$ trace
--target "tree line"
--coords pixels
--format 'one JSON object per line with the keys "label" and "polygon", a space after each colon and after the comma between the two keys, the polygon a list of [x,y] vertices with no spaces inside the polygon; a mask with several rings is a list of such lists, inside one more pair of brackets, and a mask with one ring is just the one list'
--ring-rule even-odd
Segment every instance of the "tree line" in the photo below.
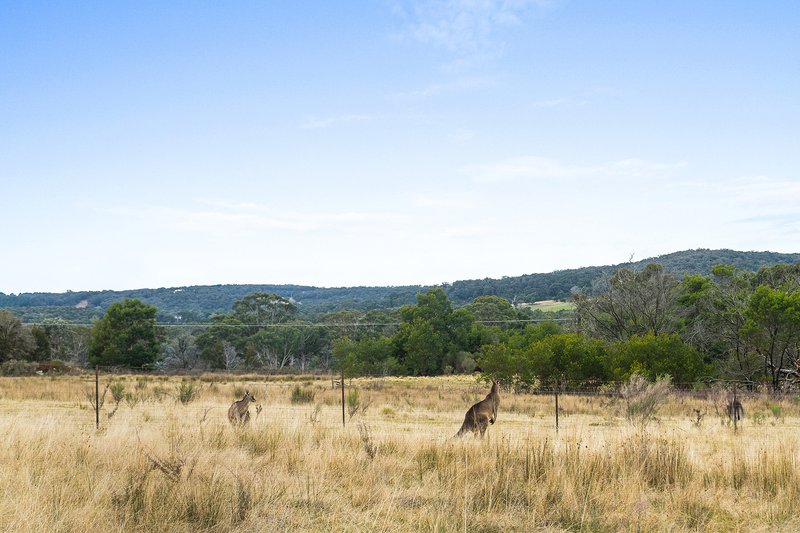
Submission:
{"label": "tree line", "polygon": [[[416,294],[433,288],[428,286],[362,287],[323,288],[294,285],[213,285],[115,291],[84,291],[60,293],[44,293],[0,294],[0,308],[10,309],[24,321],[38,323],[51,318],[59,318],[89,324],[99,317],[115,302],[128,298],[138,299],[157,308],[158,323],[186,324],[210,322],[213,316],[230,311],[235,301],[254,293],[277,294],[297,304],[297,314],[307,320],[317,322],[331,312],[353,310],[365,312],[374,309],[395,309],[416,303]],[[553,299],[568,299],[575,291],[589,291],[596,279],[608,276],[620,268],[642,270],[650,262],[661,264],[664,270],[677,276],[688,274],[708,275],[715,264],[731,265],[743,270],[756,271],[762,267],[782,263],[800,263],[800,254],[783,254],[771,252],[745,252],[730,250],[708,250],[698,249],[671,253],[652,260],[615,265],[597,266],[491,279],[462,280],[441,285],[454,306],[464,306],[480,296],[492,295],[504,297],[514,303]]]}
{"label": "tree line", "polygon": [[621,268],[599,278],[586,290],[573,291],[571,298],[577,307],[567,320],[556,321],[514,306],[508,299],[493,295],[478,296],[465,305],[455,306],[442,286],[418,292],[414,303],[394,309],[346,310],[322,314],[313,319],[299,314],[296,302],[273,293],[255,292],[237,300],[228,312],[214,314],[207,326],[165,327],[157,323],[158,309],[133,297],[112,304],[91,326],[77,326],[60,319],[52,319],[27,327],[10,311],[0,311],[0,362],[9,374],[23,362],[30,364],[57,360],[82,365],[118,366],[140,369],[190,369],[276,371],[342,371],[349,375],[434,375],[480,371],[519,389],[567,380],[594,383],[625,380],[635,373],[654,379],[667,374],[677,383],[708,379],[734,380],[753,386],[764,383],[776,391],[800,378],[800,265],[779,264],[749,272],[730,265],[715,265],[709,275],[689,274],[681,278],[655,263],[639,268]]}

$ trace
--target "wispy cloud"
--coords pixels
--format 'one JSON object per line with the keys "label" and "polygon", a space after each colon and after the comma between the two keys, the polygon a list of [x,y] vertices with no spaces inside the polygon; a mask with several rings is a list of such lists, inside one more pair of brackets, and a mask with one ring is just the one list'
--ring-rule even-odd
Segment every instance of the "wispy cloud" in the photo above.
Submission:
{"label": "wispy cloud", "polygon": [[456,143],[463,143],[471,141],[477,139],[479,136],[479,131],[472,129],[459,129],[452,132],[447,137],[452,141]]}
{"label": "wispy cloud", "polygon": [[407,91],[395,92],[392,97],[396,99],[402,99],[419,100],[447,94],[459,93],[489,87],[495,84],[487,79],[473,78],[465,78],[441,83],[434,83],[421,88]]}
{"label": "wispy cloud", "polygon": [[413,202],[413,205],[420,208],[442,210],[443,209],[469,209],[475,207],[475,200],[465,196],[426,195],[416,196]]}
{"label": "wispy cloud", "polygon": [[562,106],[568,104],[569,100],[565,98],[556,98],[552,99],[537,101],[533,103],[533,107],[538,108],[550,108]]}
{"label": "wispy cloud", "polygon": [[447,228],[439,234],[440,237],[447,238],[468,238],[483,237],[492,234],[493,230],[489,226],[475,225],[466,225],[462,226],[454,226]]}
{"label": "wispy cloud", "polygon": [[395,5],[395,12],[408,19],[408,26],[404,34],[418,41],[459,54],[471,54],[488,51],[493,52],[499,47],[498,34],[505,29],[521,25],[526,13],[532,6],[549,4],[550,2],[531,0],[445,0],[441,1],[399,2]]}
{"label": "wispy cloud", "polygon": [[300,129],[324,129],[346,124],[369,122],[387,118],[383,115],[355,114],[342,114],[322,117],[310,117],[304,120],[300,125]]}
{"label": "wispy cloud", "polygon": [[303,233],[321,231],[342,230],[373,233],[408,223],[408,218],[402,214],[347,211],[326,213],[297,210],[276,209],[263,204],[200,200],[198,209],[181,209],[159,206],[118,206],[108,210],[111,214],[123,217],[132,218],[160,227],[187,231],[221,235],[234,233],[265,232],[275,231],[293,233]]}
{"label": "wispy cloud", "polygon": [[588,105],[588,100],[574,100],[562,97],[560,98],[555,98],[536,101],[531,104],[534,109],[546,109],[562,107],[576,107]]}
{"label": "wispy cloud", "polygon": [[736,222],[747,223],[763,223],[774,227],[791,228],[796,231],[800,226],[800,182],[791,180],[772,178],[765,176],[753,176],[739,178],[718,185],[714,194],[732,204],[737,206],[738,213],[746,213],[751,216],[739,218]]}
{"label": "wispy cloud", "polygon": [[642,178],[660,175],[686,166],[686,162],[668,163],[656,163],[638,159],[627,159],[614,162],[591,165],[582,165],[566,163],[556,159],[534,156],[528,156],[508,159],[495,163],[469,168],[468,172],[474,175],[476,182],[497,182],[502,181],[576,178],[597,176],[614,177],[638,177]]}

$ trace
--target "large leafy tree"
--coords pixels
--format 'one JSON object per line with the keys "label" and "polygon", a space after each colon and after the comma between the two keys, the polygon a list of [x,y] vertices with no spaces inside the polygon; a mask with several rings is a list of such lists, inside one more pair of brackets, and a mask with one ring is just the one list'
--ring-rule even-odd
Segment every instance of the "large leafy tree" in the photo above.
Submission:
{"label": "large leafy tree", "polygon": [[699,352],[693,347],[683,342],[677,334],[665,334],[655,335],[649,333],[641,336],[635,335],[624,341],[619,341],[613,345],[612,364],[614,377],[619,380],[627,380],[632,374],[640,374],[652,380],[656,380],[659,376],[668,375],[672,377],[674,381],[685,383],[693,381],[706,373],[707,369]]}
{"label": "large leafy tree", "polygon": [[297,307],[293,301],[274,294],[258,292],[246,296],[234,303],[232,313],[217,315],[212,319],[212,324],[197,337],[197,344],[202,358],[213,368],[230,368],[229,362],[234,359],[250,368],[262,367],[280,369],[289,366],[296,366],[304,370],[312,357],[322,352],[328,343],[328,334],[324,329],[296,319]]}
{"label": "large leafy tree", "polygon": [[296,305],[289,299],[270,293],[257,292],[246,296],[234,303],[233,308],[233,315],[243,323],[260,326],[270,324],[283,323],[291,320],[295,317],[297,310]]}
{"label": "large leafy tree", "polygon": [[30,332],[34,339],[35,348],[33,350],[30,355],[31,360],[42,361],[51,359],[51,345],[47,334],[44,328],[39,326],[32,326]]}
{"label": "large leafy tree", "polygon": [[602,340],[588,338],[576,333],[563,333],[548,336],[532,344],[526,352],[525,357],[527,363],[530,367],[530,373],[536,376],[544,382],[554,382],[561,379],[574,380],[605,380],[610,377],[606,344]]}
{"label": "large leafy tree", "polygon": [[111,304],[102,318],[96,322],[93,328],[89,348],[89,363],[107,366],[122,366],[132,368],[150,368],[157,362],[160,353],[159,332],[156,323],[157,309],[137,299],[125,299],[124,301]]}
{"label": "large leafy tree", "polygon": [[747,320],[741,331],[753,344],[755,351],[762,357],[765,373],[769,376],[774,390],[779,390],[781,381],[790,373],[795,373],[800,359],[798,352],[800,345],[800,293],[788,293],[780,289],[774,289],[763,285],[754,290],[746,315]]}
{"label": "large leafy tree", "polygon": [[26,359],[36,350],[36,343],[29,329],[23,326],[20,320],[13,314],[4,310],[0,310],[0,363],[12,359]]}
{"label": "large leafy tree", "polygon": [[557,328],[549,327],[529,326],[525,332],[515,334],[507,340],[497,344],[484,346],[479,363],[485,374],[509,384],[515,388],[532,385],[537,381],[546,384],[552,384],[560,380],[604,380],[610,377],[609,361],[607,343],[598,339],[592,339],[576,333],[561,333]]}
{"label": "large leafy tree", "polygon": [[728,265],[716,265],[712,269],[710,277],[695,275],[686,276],[681,286],[682,293],[680,300],[686,311],[681,335],[686,341],[695,346],[704,354],[706,362],[716,364],[722,377],[739,381],[752,382],[762,373],[763,368],[748,336],[743,333],[749,303],[753,290],[754,274]]}
{"label": "large leafy tree", "polygon": [[210,325],[198,335],[195,342],[200,352],[200,358],[212,369],[226,369],[226,348],[229,352],[232,348],[238,351],[244,349],[246,336],[246,327],[241,320],[230,314],[220,314],[213,317]]}
{"label": "large leafy tree", "polygon": [[474,343],[477,338],[473,334],[474,315],[463,308],[454,310],[451,303],[443,289],[435,288],[417,295],[417,304],[401,308],[401,324],[398,332],[393,339],[398,357],[412,375],[430,375],[442,373],[447,366],[454,368],[460,352],[472,352],[478,348]]}
{"label": "large leafy tree", "polygon": [[462,307],[471,312],[478,321],[491,324],[496,324],[502,326],[507,326],[513,324],[518,317],[517,311],[509,300],[498,296],[488,295],[477,297],[470,303]]}
{"label": "large leafy tree", "polygon": [[581,330],[588,335],[613,340],[624,340],[634,335],[673,333],[677,327],[679,316],[678,296],[678,281],[658,264],[649,264],[643,270],[619,269],[600,283],[594,295],[579,293],[575,295],[576,313]]}

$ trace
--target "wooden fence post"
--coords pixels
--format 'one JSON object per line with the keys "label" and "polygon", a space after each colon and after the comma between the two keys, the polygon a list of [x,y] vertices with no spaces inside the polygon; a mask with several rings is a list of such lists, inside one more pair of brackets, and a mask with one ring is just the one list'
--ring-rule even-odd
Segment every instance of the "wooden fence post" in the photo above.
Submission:
{"label": "wooden fence post", "polygon": [[95,370],[95,405],[96,425],[96,429],[99,429],[99,407],[100,409],[99,402],[99,365],[96,365]]}
{"label": "wooden fence post", "polygon": [[559,383],[557,380],[555,391],[555,418],[556,434],[559,430],[559,393],[558,395],[559,389]]}
{"label": "wooden fence post", "polygon": [[343,429],[345,426],[345,394],[344,390],[345,386],[345,382],[344,367],[342,367],[341,378],[341,390],[342,412],[342,419]]}

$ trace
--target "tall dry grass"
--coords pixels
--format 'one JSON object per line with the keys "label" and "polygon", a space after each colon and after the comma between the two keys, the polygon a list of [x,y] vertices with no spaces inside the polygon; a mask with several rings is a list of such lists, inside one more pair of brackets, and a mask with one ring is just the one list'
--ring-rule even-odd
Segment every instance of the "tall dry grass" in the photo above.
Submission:
{"label": "tall dry grass", "polygon": [[[747,418],[738,431],[714,412],[713,399],[673,396],[644,431],[626,422],[623,405],[609,398],[561,397],[560,432],[553,430],[552,398],[504,394],[497,423],[489,428],[486,439],[453,439],[467,407],[484,396],[487,388],[468,378],[354,380],[361,401],[369,405],[341,426],[340,392],[324,380],[265,381],[256,377],[208,376],[192,381],[198,396],[188,404],[179,402],[181,379],[141,376],[114,377],[140,400],[121,403],[112,418],[113,401],[107,400],[98,431],[86,395],[89,378],[0,378],[0,530],[5,531],[321,531],[800,531],[800,467],[798,460],[800,419],[796,402],[762,397],[746,400]],[[226,409],[248,388],[265,408],[246,429],[235,430],[226,422]],[[312,403],[292,403],[292,392],[297,385],[314,393]],[[698,424],[693,410],[707,413]]]}

